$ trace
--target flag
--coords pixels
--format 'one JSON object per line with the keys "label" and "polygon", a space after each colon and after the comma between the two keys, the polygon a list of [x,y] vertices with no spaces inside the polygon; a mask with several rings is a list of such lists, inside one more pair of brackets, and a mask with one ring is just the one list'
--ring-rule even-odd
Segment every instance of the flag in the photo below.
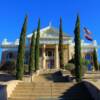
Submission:
{"label": "flag", "polygon": [[90,36],[92,33],[88,28],[84,27],[83,29],[85,33],[84,36],[87,40],[93,41],[92,37]]}
{"label": "flag", "polygon": [[88,40],[93,41],[92,37],[90,35],[86,34],[84,34],[84,37]]}
{"label": "flag", "polygon": [[85,33],[88,34],[92,34],[92,32],[90,32],[90,30],[85,27],[83,28]]}

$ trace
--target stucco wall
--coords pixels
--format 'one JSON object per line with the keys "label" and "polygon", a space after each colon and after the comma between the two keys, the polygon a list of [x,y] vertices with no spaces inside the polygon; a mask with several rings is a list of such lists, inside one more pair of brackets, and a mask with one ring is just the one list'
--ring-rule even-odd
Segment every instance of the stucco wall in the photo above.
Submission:
{"label": "stucco wall", "polygon": [[68,49],[66,49],[68,48],[64,49],[64,64],[66,64],[67,63],[69,59],[68,54]]}
{"label": "stucco wall", "polygon": [[64,64],[68,63],[69,60],[72,59],[72,58],[74,54],[74,47],[69,45],[66,45],[65,49],[64,47]]}

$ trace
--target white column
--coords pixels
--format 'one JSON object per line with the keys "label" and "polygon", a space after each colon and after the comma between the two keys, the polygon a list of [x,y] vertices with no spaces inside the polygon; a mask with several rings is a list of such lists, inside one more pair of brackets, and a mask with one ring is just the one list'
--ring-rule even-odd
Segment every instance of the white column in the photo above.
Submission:
{"label": "white column", "polygon": [[45,47],[46,47],[44,43],[43,48],[43,69],[46,69],[46,58],[45,51]]}
{"label": "white column", "polygon": [[58,70],[59,68],[59,54],[58,49],[58,45],[56,43],[55,52],[55,66]]}

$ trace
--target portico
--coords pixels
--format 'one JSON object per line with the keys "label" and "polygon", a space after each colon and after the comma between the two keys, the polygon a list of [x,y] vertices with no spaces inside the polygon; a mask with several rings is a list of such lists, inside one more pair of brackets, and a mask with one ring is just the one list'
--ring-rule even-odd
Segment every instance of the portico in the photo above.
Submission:
{"label": "portico", "polygon": [[59,57],[58,50],[58,45],[57,44],[55,45],[49,45],[43,44],[42,49],[42,58],[43,62],[42,60],[43,64],[43,69],[46,69],[51,68],[49,69],[54,68],[59,69],[60,68],[59,65],[59,59],[58,61]]}

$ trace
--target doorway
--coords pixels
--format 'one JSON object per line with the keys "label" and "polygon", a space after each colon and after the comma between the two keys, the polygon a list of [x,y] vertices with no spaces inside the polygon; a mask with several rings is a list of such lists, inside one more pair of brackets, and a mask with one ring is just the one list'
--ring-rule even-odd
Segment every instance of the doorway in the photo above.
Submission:
{"label": "doorway", "polygon": [[47,61],[46,59],[46,64],[48,69],[50,69],[54,68],[54,59],[48,59]]}
{"label": "doorway", "polygon": [[46,53],[46,63],[47,69],[51,69],[54,68],[54,50],[47,50]]}

